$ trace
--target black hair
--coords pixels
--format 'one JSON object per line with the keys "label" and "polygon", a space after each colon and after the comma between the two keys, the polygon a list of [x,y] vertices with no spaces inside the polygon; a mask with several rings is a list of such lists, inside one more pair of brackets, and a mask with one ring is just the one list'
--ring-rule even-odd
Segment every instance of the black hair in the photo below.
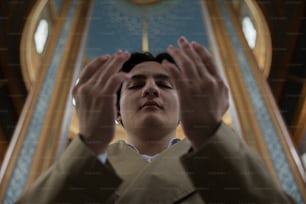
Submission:
{"label": "black hair", "polygon": [[[176,64],[171,55],[166,52],[160,53],[158,54],[154,57],[152,53],[148,52],[133,52],[130,57],[129,60],[124,63],[120,71],[128,73],[129,72],[138,64],[145,62],[153,61],[155,62],[162,63],[163,60],[166,60],[171,63]],[[119,111],[120,107],[120,103],[121,87],[120,88],[117,92],[117,101],[116,103],[118,111]]]}
{"label": "black hair", "polygon": [[143,62],[154,61],[160,63],[165,59],[172,63],[176,64],[175,63],[174,59],[166,52],[160,53],[154,57],[150,52],[133,52],[130,57],[129,60],[124,63],[120,71],[126,72],[127,73],[131,71],[136,65],[141,63]]}

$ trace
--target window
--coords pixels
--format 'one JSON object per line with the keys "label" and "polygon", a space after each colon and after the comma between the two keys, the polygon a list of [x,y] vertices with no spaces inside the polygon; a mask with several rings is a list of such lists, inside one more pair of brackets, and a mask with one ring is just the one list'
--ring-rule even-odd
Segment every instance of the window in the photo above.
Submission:
{"label": "window", "polygon": [[44,50],[48,36],[48,31],[49,33],[48,27],[48,23],[46,19],[41,19],[38,24],[37,28],[34,34],[34,39],[36,50],[40,55]]}
{"label": "window", "polygon": [[244,35],[250,48],[254,49],[256,44],[256,39],[257,33],[254,25],[252,21],[249,17],[244,17],[242,21],[242,26]]}

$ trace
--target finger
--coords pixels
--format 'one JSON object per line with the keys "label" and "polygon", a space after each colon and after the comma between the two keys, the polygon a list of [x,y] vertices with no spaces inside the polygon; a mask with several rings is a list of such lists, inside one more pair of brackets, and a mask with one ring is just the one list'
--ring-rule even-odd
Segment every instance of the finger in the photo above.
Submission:
{"label": "finger", "polygon": [[194,65],[190,58],[187,57],[183,52],[183,51],[177,48],[172,45],[169,45],[167,50],[172,57],[173,57],[175,61],[181,69],[182,71],[182,75],[184,75],[187,79],[192,80],[193,80],[198,77],[195,71]]}
{"label": "finger", "polygon": [[179,70],[174,64],[169,62],[169,61],[165,59],[165,60],[162,61],[162,65],[170,75],[171,78],[174,84],[174,85],[178,91],[178,92],[182,92],[185,88],[184,83],[186,83],[187,80],[184,80],[184,78],[182,74]]}
{"label": "finger", "polygon": [[205,65],[208,71],[213,77],[217,79],[221,79],[221,77],[217,70],[217,67],[215,63],[213,58],[209,52],[205,47],[194,41],[191,44],[195,51],[196,52],[197,52],[200,57],[202,61]]}
{"label": "finger", "polygon": [[178,40],[178,44],[181,49],[186,56],[191,59],[191,62],[194,63],[195,67],[194,65],[195,71],[194,69],[194,74],[198,75],[202,73],[200,71],[199,73],[197,67],[201,67],[202,65],[202,61],[198,54],[195,51],[189,42],[185,37],[180,37]]}
{"label": "finger", "polygon": [[106,73],[109,72],[109,74],[113,74],[113,72],[119,72],[123,65],[130,57],[130,53],[127,51],[123,51],[119,50],[121,51],[117,52],[113,59],[110,63],[106,69]]}
{"label": "finger", "polygon": [[106,55],[98,57],[87,65],[82,71],[75,85],[72,90],[72,94],[74,98],[80,86],[81,85],[89,81],[91,81],[89,80],[95,76],[95,75],[99,70],[99,68],[105,64],[110,57],[109,55]]}
{"label": "finger", "polygon": [[78,98],[80,87],[92,87],[94,81],[96,81],[97,76],[100,71],[101,71],[101,67],[103,67],[107,62],[111,60],[112,56],[108,55],[103,55],[105,56],[98,57],[86,66],[80,75],[80,77],[78,83],[73,87],[72,94],[75,106],[76,105],[77,105],[79,100]]}
{"label": "finger", "polygon": [[79,83],[81,84],[88,80],[91,76],[93,76],[95,72],[99,69],[99,67],[103,66],[104,63],[106,63],[110,56],[109,55],[106,55],[98,57],[86,66],[82,71],[79,77],[78,85]]}
{"label": "finger", "polygon": [[97,70],[88,81],[91,84],[95,85],[99,79],[99,78],[101,75],[102,74],[105,72],[105,67],[107,67],[113,59],[114,57],[114,55],[111,55],[104,63],[99,66]]}
{"label": "finger", "polygon": [[103,71],[100,75],[97,81],[96,85],[99,86],[103,85],[112,75],[118,72],[119,72],[123,65],[130,57],[130,53],[126,51],[125,52],[121,51],[118,51],[114,56],[110,62],[105,66]]}
{"label": "finger", "polygon": [[81,85],[88,84],[92,84],[92,81],[95,81],[96,76],[99,72],[101,67],[102,66],[108,62],[106,61],[109,61],[111,57],[110,55],[103,55],[105,56],[98,57],[84,68],[76,84],[73,88],[72,91],[72,95],[74,98],[74,100],[76,100],[75,97]]}
{"label": "finger", "polygon": [[117,72],[109,78],[104,88],[104,93],[107,95],[113,95],[118,91],[120,87],[123,82],[124,81],[130,79],[131,77],[128,73],[122,72]]}

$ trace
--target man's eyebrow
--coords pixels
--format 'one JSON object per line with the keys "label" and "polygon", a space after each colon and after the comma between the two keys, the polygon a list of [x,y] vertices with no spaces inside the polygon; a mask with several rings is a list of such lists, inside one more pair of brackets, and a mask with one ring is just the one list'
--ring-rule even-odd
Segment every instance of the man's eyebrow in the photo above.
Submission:
{"label": "man's eyebrow", "polygon": [[133,75],[131,78],[131,80],[143,80],[147,78],[147,76],[145,75],[139,74],[135,74],[137,75]]}
{"label": "man's eyebrow", "polygon": [[153,76],[155,80],[156,79],[165,80],[169,80],[170,78],[168,75],[164,74],[157,74]]}

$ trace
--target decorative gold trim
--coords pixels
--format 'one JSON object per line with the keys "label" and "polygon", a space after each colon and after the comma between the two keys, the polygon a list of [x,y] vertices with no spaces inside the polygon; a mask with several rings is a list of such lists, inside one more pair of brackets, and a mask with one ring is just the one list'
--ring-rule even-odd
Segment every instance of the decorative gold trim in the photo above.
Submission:
{"label": "decorative gold trim", "polygon": [[304,78],[303,88],[302,91],[300,95],[302,97],[299,101],[299,106],[298,104],[297,110],[301,110],[299,113],[295,114],[292,124],[294,124],[296,127],[292,134],[292,135],[294,139],[295,146],[298,148],[301,143],[306,132],[306,122],[305,124],[306,118],[306,82]]}
{"label": "decorative gold trim", "polygon": [[0,126],[0,167],[5,156],[6,150],[7,152],[8,144],[9,142],[5,136],[4,131],[1,125]]}
{"label": "decorative gold trim", "polygon": [[[82,18],[87,15],[86,13],[92,1],[87,1],[81,0],[76,10],[72,25],[66,45],[67,50],[65,51],[61,61],[58,74],[55,81],[51,100],[49,105],[41,134],[32,164],[31,172],[35,172],[35,174],[31,174],[30,173],[26,187],[27,189],[35,179],[44,171],[49,168],[56,158],[59,143],[58,143],[63,122],[63,119],[68,95],[69,97],[74,67],[74,63],[78,54],[81,41],[83,35],[75,35],[75,33],[82,33],[86,23]],[[67,12],[71,4],[65,4],[64,6]],[[62,21],[65,21],[63,17]]]}
{"label": "decorative gold trim", "polygon": [[37,26],[37,21],[42,11],[45,7],[47,4],[48,0],[43,0],[37,2],[32,9],[27,21],[26,21],[24,29],[22,33],[20,48],[21,52],[20,54],[21,68],[23,79],[25,83],[27,89],[30,90],[32,83],[36,78],[36,74],[39,65],[35,66],[34,62],[38,60],[33,55],[33,53],[37,53],[36,52],[33,42],[33,38],[35,30]]}
{"label": "decorative gold trim", "polygon": [[297,127],[295,133],[294,131],[293,135],[295,139],[295,142],[296,146],[301,145],[302,142],[304,138],[304,136],[306,132],[306,123],[305,125],[306,117],[306,97],[305,99],[306,93],[306,86],[304,83],[303,91],[301,95],[302,96],[304,96],[304,100],[302,100],[303,102],[300,107],[301,107],[302,113],[299,114],[299,118],[298,116],[294,121],[293,124],[296,124]]}
{"label": "decorative gold trim", "polygon": [[233,0],[232,3],[234,7],[236,12],[238,13],[239,9],[241,5],[241,0]]}
{"label": "decorative gold trim", "polygon": [[[46,68],[52,56],[55,44],[50,44],[50,47],[45,51],[44,62],[45,62],[40,69],[39,76],[36,81],[32,86],[30,90],[23,108],[21,115],[19,119],[4,160],[1,167],[0,176],[0,181],[1,185],[0,192],[0,199],[4,196],[15,166],[20,151],[23,143],[26,132],[32,117],[37,99],[39,95],[40,89],[43,83],[44,76],[46,75],[47,70]],[[33,24],[29,22],[38,17],[39,14],[36,11],[37,8],[40,12],[42,10],[41,6],[46,4],[46,0],[38,1],[34,6],[32,12],[26,22],[24,32],[21,34],[26,36],[24,38],[22,35],[22,40],[21,53],[28,44],[25,40],[29,38],[28,36],[33,30],[33,28],[27,28],[27,26],[33,26]],[[23,60],[23,63],[27,63],[28,58],[27,60],[26,56],[21,55],[21,60]],[[54,38],[57,39],[57,35],[53,35]],[[30,52],[29,50],[26,52]]]}
{"label": "decorative gold trim", "polygon": [[149,51],[149,47],[148,32],[148,24],[147,15],[147,11],[146,7],[142,10],[144,10],[143,18],[143,22],[141,23],[143,23],[142,36],[142,51],[144,52]]}
{"label": "decorative gold trim", "polygon": [[50,9],[50,12],[52,20],[54,21],[58,15],[57,11],[56,10],[56,2],[54,1],[48,1],[48,5]]}
{"label": "decorative gold trim", "polygon": [[270,72],[272,59],[272,45],[271,34],[268,26],[264,16],[260,8],[256,2],[255,0],[244,0],[245,3],[251,12],[252,18],[253,22],[254,21],[257,32],[257,40],[256,45],[253,51],[256,58],[256,60],[260,69],[263,70],[264,76],[268,77]]}
{"label": "decorative gold trim", "polygon": [[[229,40],[224,37],[227,32],[226,28],[224,27],[223,18],[216,1],[204,1],[207,7],[207,11],[209,14],[211,22],[213,28],[213,32],[210,37],[213,39],[213,36],[215,36],[216,45],[213,49],[213,51],[220,54],[220,60],[223,64],[224,70],[228,79],[228,82],[232,91],[232,93],[243,135],[243,136],[248,143],[260,153],[275,181],[279,184],[273,165],[266,147],[264,142],[262,136],[258,122],[253,112],[254,112],[248,93],[242,80],[243,78],[240,72],[236,67],[238,67],[237,59]],[[251,133],[253,136],[249,137]]]}
{"label": "decorative gold trim", "polygon": [[288,75],[287,78],[293,81],[303,84],[303,87],[300,96],[300,98],[296,107],[296,110],[301,110],[295,112],[291,123],[292,124],[290,125],[295,127],[291,129],[291,136],[294,142],[294,146],[295,144],[296,148],[299,148],[302,142],[304,136],[306,132],[306,122],[305,124],[306,118],[306,79],[293,75]]}
{"label": "decorative gold trim", "polygon": [[[253,54],[251,52],[245,51],[246,56],[249,63],[250,63],[251,69],[256,81],[258,82],[258,87],[261,93],[266,106],[276,131],[279,138],[287,159],[288,159],[288,163],[292,171],[302,196],[305,201],[306,199],[306,185],[305,187],[306,179],[306,174],[300,159],[293,144],[285,124],[279,112],[278,106],[276,104],[273,96],[268,85],[266,80],[258,67],[258,64],[254,58]],[[240,29],[239,28],[239,21],[233,15],[233,13],[231,13],[236,30]],[[240,39],[244,39],[243,32],[237,32]],[[240,40],[244,48],[248,46],[245,40]]]}

